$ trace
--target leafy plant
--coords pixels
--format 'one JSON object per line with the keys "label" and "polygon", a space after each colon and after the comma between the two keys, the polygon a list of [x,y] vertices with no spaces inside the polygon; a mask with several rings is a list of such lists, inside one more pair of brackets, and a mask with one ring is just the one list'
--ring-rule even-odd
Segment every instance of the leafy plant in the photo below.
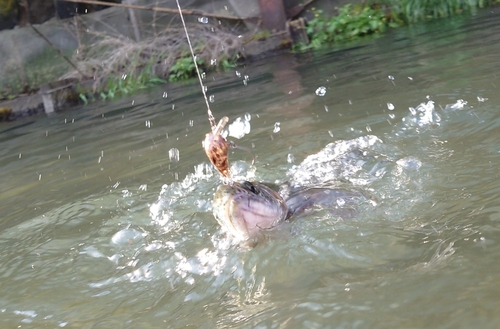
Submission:
{"label": "leafy plant", "polygon": [[[174,65],[170,69],[169,81],[174,81],[185,80],[195,76],[196,74],[196,68],[193,60],[191,56],[185,56],[187,57],[182,57],[178,59]],[[204,66],[204,61],[198,58],[197,57],[196,61],[199,67]]]}
{"label": "leafy plant", "polygon": [[358,5],[354,6],[347,4],[339,9],[339,15],[329,18],[324,16],[321,10],[316,11],[316,16],[313,20],[309,21],[306,31],[310,39],[310,45],[300,45],[298,49],[305,49],[309,48],[316,49],[320,48],[327,44],[346,41],[361,37],[370,34],[383,32],[390,26],[395,26],[394,22],[389,22],[384,14],[380,9],[366,5]]}

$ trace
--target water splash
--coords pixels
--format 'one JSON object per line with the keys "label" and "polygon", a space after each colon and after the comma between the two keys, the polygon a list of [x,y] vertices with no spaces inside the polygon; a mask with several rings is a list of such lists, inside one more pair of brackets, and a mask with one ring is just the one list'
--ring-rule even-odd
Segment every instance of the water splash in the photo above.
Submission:
{"label": "water splash", "polygon": [[445,106],[445,110],[463,110],[467,104],[468,102],[461,99],[459,99],[453,104],[448,104]]}
{"label": "water splash", "polygon": [[409,127],[417,126],[422,127],[435,125],[439,125],[441,121],[441,116],[436,112],[433,101],[429,100],[428,102],[422,103],[415,108],[409,107],[410,115],[403,118],[402,120],[405,125]]}
{"label": "water splash", "polygon": [[316,95],[321,97],[325,96],[326,92],[326,87],[322,86],[321,86],[317,88],[315,92]]}
{"label": "water splash", "polygon": [[169,151],[169,157],[170,161],[174,162],[178,162],[180,158],[179,154],[179,150],[176,148],[171,148]]}
{"label": "water splash", "polygon": [[251,116],[249,115],[245,115],[243,119],[240,117],[236,118],[228,127],[227,131],[228,135],[239,139],[250,133],[251,129],[250,120],[251,120]]}
{"label": "water splash", "polygon": [[[380,148],[383,143],[378,137],[371,135],[367,135],[351,140],[340,140],[326,145],[320,152],[310,155],[299,165],[294,165],[287,173],[291,180],[291,185],[295,187],[317,185],[341,179],[359,178],[358,174],[367,165],[372,167],[376,164],[381,160],[375,160],[375,155],[380,159],[385,159],[373,149]],[[357,180],[356,184],[366,184],[368,181]],[[369,168],[365,171],[369,173],[371,169]]]}
{"label": "water splash", "polygon": [[281,130],[280,126],[280,122],[277,122],[274,124],[273,133],[277,133]]}

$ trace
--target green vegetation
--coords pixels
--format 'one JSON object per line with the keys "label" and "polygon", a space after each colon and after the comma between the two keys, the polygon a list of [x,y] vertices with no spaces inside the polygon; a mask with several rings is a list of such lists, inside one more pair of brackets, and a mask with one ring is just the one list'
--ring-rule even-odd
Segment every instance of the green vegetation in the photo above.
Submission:
{"label": "green vegetation", "polygon": [[[78,70],[69,73],[66,78],[96,77],[93,82],[86,90],[81,90],[80,98],[85,102],[96,98],[111,99],[120,95],[125,95],[144,88],[169,81],[174,82],[186,80],[196,76],[195,66],[188,47],[184,30],[177,28],[168,28],[138,42],[122,37],[99,33],[92,44],[83,43],[74,57]],[[201,70],[207,72],[220,69],[225,70],[234,67],[241,47],[241,39],[236,35],[226,31],[200,25],[192,25],[190,29],[190,36],[193,41],[194,51],[197,55],[197,64]]]}
{"label": "green vegetation", "polygon": [[388,26],[395,26],[397,23],[387,20],[386,16],[380,9],[365,5],[358,5],[354,6],[347,4],[339,9],[339,16],[325,17],[322,10],[316,11],[315,18],[308,22],[306,30],[311,42],[307,45],[299,45],[299,49],[317,49],[331,43],[351,40],[365,35],[382,32],[386,30]]}
{"label": "green vegetation", "polygon": [[[97,97],[103,100],[112,99],[118,96],[126,95],[156,85],[167,83],[167,80],[161,78],[153,73],[153,65],[149,64],[142,69],[134,68],[130,74],[124,74],[118,77],[108,78],[107,82],[102,87],[101,91],[98,91],[97,94],[88,90],[81,90],[78,97],[86,104],[90,101],[94,101]],[[179,58],[171,68],[168,77],[168,81],[173,82],[184,81],[196,77],[196,69],[191,54],[186,53],[183,57]],[[204,60],[198,58],[197,63],[200,70],[209,71],[219,69],[226,71],[232,68],[236,67],[236,58],[231,60],[227,59],[220,60],[217,65],[207,66]],[[138,75],[133,73],[138,71]]]}
{"label": "green vegetation", "polygon": [[465,12],[473,12],[479,8],[483,8],[500,2],[497,0],[382,0],[382,3],[387,6],[390,10],[392,20],[399,21],[406,23],[413,23],[426,20],[446,17],[456,15]]}
{"label": "green vegetation", "polygon": [[390,28],[426,20],[446,17],[476,10],[500,2],[500,0],[375,0],[368,4],[351,5],[347,4],[340,8],[337,16],[329,17],[324,16],[321,10],[315,11],[315,18],[309,21],[306,30],[310,40],[310,44],[300,44],[295,46],[295,50],[318,49],[329,44],[348,41],[371,34],[381,33]]}
{"label": "green vegetation", "polygon": [[[195,76],[196,74],[196,68],[193,60],[190,54],[185,57],[179,58],[176,62],[171,68],[169,77],[169,81],[176,81],[185,80]],[[204,61],[198,58],[196,60],[199,68],[205,65]]]}

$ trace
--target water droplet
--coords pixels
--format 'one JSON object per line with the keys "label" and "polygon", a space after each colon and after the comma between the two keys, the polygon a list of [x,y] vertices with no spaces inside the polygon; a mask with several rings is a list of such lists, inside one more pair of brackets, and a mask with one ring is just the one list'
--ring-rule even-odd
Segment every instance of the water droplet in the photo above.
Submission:
{"label": "water droplet", "polygon": [[372,130],[370,126],[368,124],[366,127],[366,131],[369,132],[373,131]]}
{"label": "water droplet", "polygon": [[207,92],[208,89],[206,85],[204,85],[203,88],[204,92]]}
{"label": "water droplet", "polygon": [[488,100],[488,98],[484,98],[480,96],[477,96],[477,100],[480,102],[486,102],[484,101]]}
{"label": "water droplet", "polygon": [[393,119],[396,117],[394,113],[390,113],[389,116],[392,120]]}
{"label": "water droplet", "polygon": [[244,117],[245,121],[251,121],[251,114],[247,113],[245,113]]}
{"label": "water droplet", "polygon": [[235,73],[237,77],[241,77],[241,73],[239,71],[235,71]]}
{"label": "water droplet", "polygon": [[351,100],[348,101],[349,105],[352,105],[353,104]]}
{"label": "water droplet", "polygon": [[146,120],[145,122],[145,126],[148,128],[151,128],[151,121],[150,120]]}
{"label": "water droplet", "polygon": [[210,64],[210,65],[214,66],[217,65],[217,59],[215,58],[213,59],[211,59]]}
{"label": "water droplet", "polygon": [[199,16],[198,21],[203,24],[207,24],[208,22],[209,21],[207,17],[200,17]]}
{"label": "water droplet", "polygon": [[191,119],[189,122],[189,126],[192,127],[194,126],[194,120]]}
{"label": "water droplet", "polygon": [[338,198],[337,201],[337,205],[341,207],[345,205],[346,201],[342,198]]}
{"label": "water droplet", "polygon": [[329,110],[327,106],[325,105],[324,107],[326,112],[329,112]]}
{"label": "water droplet", "polygon": [[280,130],[280,122],[276,122],[274,125],[273,133],[278,133]]}
{"label": "water droplet", "polygon": [[251,128],[250,122],[246,120],[242,120],[241,117],[237,117],[234,122],[229,125],[227,131],[228,135],[239,139],[241,138],[250,132]]}
{"label": "water droplet", "polygon": [[214,95],[210,95],[209,98],[210,103],[214,103],[214,100],[215,96]]}
{"label": "water droplet", "polygon": [[334,137],[333,132],[329,130],[328,132],[331,138],[332,137],[333,138]]}
{"label": "water droplet", "polygon": [[169,151],[169,157],[170,161],[174,162],[178,162],[179,160],[179,150],[176,148],[171,148]]}
{"label": "water droplet", "polygon": [[394,76],[390,75],[388,77],[389,80],[393,81],[395,79]]}
{"label": "water droplet", "polygon": [[164,92],[162,97],[165,98],[167,98],[168,95],[166,91]]}
{"label": "water droplet", "polygon": [[247,85],[247,80],[243,80],[243,83],[246,87]]}
{"label": "water droplet", "polygon": [[388,102],[387,104],[387,108],[392,111],[393,110],[395,109],[394,105],[392,103]]}
{"label": "water droplet", "polygon": [[125,80],[127,78],[127,74],[122,74],[122,80]]}
{"label": "water droplet", "polygon": [[206,72],[201,72],[201,78],[204,79],[206,78]]}
{"label": "water droplet", "polygon": [[290,163],[294,163],[295,159],[293,155],[294,154],[288,154],[287,157],[287,162]]}
{"label": "water droplet", "polygon": [[316,89],[315,94],[321,97],[325,95],[326,93],[326,87],[322,86],[321,86]]}
{"label": "water droplet", "polygon": [[409,77],[407,78],[411,81],[413,81],[413,77]]}

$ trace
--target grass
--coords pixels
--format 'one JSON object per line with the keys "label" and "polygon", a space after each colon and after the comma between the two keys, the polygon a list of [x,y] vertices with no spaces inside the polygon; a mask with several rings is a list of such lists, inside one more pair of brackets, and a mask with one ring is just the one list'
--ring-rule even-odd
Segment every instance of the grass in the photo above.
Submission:
{"label": "grass", "polygon": [[414,23],[427,20],[447,17],[460,14],[466,12],[474,12],[478,9],[493,5],[500,2],[497,0],[383,0],[383,4],[387,5],[390,9],[391,13],[391,18],[406,23]]}
{"label": "grass", "polygon": [[[181,81],[194,77],[196,73],[194,64],[188,47],[184,30],[177,28],[169,28],[142,41],[137,42],[124,37],[101,34],[96,35],[96,42],[80,47],[73,59],[79,69],[84,75],[96,77],[94,84],[90,90],[82,90],[80,98],[86,102],[96,97],[103,99],[109,99],[151,86],[169,81]],[[226,69],[233,66],[240,51],[241,42],[238,36],[215,27],[204,25],[196,25],[188,28],[197,58],[197,64],[205,71],[220,69]],[[74,70],[62,78],[81,78],[80,73]]]}

